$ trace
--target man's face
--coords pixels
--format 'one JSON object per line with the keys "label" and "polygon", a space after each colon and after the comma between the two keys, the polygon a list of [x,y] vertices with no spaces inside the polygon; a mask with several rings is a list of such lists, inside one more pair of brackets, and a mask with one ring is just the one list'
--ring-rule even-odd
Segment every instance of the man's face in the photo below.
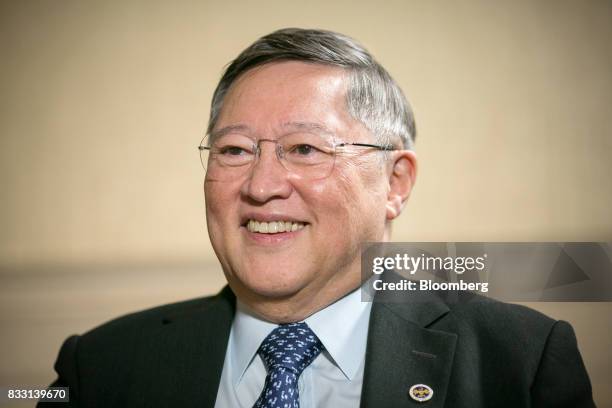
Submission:
{"label": "man's face", "polygon": [[[205,183],[207,221],[210,238],[231,287],[241,299],[252,302],[260,300],[287,299],[296,296],[307,298],[328,297],[330,302],[358,286],[360,281],[360,243],[383,240],[385,222],[385,205],[388,188],[386,170],[381,168],[380,153],[367,149],[348,149],[352,154],[337,156],[332,172],[326,179],[310,180],[288,172],[276,158],[275,143],[265,142],[260,143],[261,154],[251,169],[243,175],[227,181],[214,180],[208,173]],[[373,143],[374,139],[362,125],[347,113],[345,100],[346,84],[344,71],[335,67],[297,62],[280,62],[265,65],[246,72],[233,84],[225,98],[215,130],[239,127],[235,132],[257,139],[276,140],[284,135],[299,132],[320,132],[322,128],[331,133],[335,141]],[[280,221],[297,225],[298,230],[273,234],[252,231],[248,224],[250,220],[261,222]]]}

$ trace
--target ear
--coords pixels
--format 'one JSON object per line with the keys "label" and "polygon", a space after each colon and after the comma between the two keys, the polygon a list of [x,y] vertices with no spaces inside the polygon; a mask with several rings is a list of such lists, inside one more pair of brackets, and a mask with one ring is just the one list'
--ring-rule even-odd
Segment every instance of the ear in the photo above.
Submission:
{"label": "ear", "polygon": [[389,190],[387,195],[386,212],[386,217],[389,221],[394,219],[400,215],[405,203],[409,196],[415,183],[417,172],[417,161],[416,154],[410,150],[402,150],[394,153],[389,174]]}

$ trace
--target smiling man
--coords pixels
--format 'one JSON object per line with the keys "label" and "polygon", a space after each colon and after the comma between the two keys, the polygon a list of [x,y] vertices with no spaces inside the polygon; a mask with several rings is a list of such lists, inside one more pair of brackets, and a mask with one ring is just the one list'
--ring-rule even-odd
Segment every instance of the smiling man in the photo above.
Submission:
{"label": "smiling man", "polygon": [[[209,235],[232,290],[238,299],[238,309],[231,332],[216,407],[252,406],[265,389],[267,359],[256,351],[278,324],[303,322],[307,330],[321,342],[322,356],[300,376],[304,389],[300,392],[296,389],[292,403],[302,402],[302,406],[358,406],[361,389],[370,305],[360,302],[360,249],[363,242],[387,240],[391,220],[398,216],[414,182],[416,165],[415,154],[403,146],[410,146],[414,131],[411,112],[400,90],[384,70],[372,71],[375,62],[352,40],[332,33],[286,29],[261,40],[237,58],[224,75],[214,97],[208,134],[200,146],[207,171],[205,186]],[[358,115],[373,110],[369,104],[378,98],[395,108],[372,121],[360,120]],[[296,49],[277,49],[267,62],[249,66],[262,55],[261,47],[270,46],[276,40]],[[316,50],[317,43],[322,47],[344,46],[335,57],[336,63],[325,62],[325,49]],[[369,72],[351,72],[345,68],[351,64],[362,64]],[[288,58],[291,53],[303,52],[301,60]],[[363,85],[377,81],[385,84],[386,88]],[[374,138],[374,126],[380,136]]]}
{"label": "smiling man", "polygon": [[[277,323],[301,321],[360,286],[360,244],[369,241],[383,241],[390,221],[398,215],[414,181],[415,157],[412,151],[400,150],[401,139],[394,140],[396,146],[377,141],[365,125],[349,115],[346,99],[348,74],[342,68],[298,61],[285,61],[256,67],[240,76],[225,95],[223,106],[217,117],[212,117],[209,143],[211,156],[206,158],[208,169],[205,185],[209,234],[231,288],[241,301],[259,316]],[[390,150],[390,158],[383,163],[383,150]]]}
{"label": "smiling man", "polygon": [[205,188],[208,233],[229,285],[216,296],[169,305],[123,317],[65,342],[55,366],[59,376],[54,386],[70,386],[71,406],[144,406],[305,408],[320,407],[411,407],[425,401],[428,407],[593,407],[590,386],[571,327],[524,308],[483,299],[452,303],[433,293],[417,295],[405,302],[362,302],[359,289],[365,283],[360,268],[362,243],[389,241],[392,221],[399,215],[414,185],[417,165],[412,146],[416,134],[412,112],[399,86],[362,46],[347,36],[322,30],[283,29],[257,40],[228,66],[214,94],[208,131],[199,148],[206,171]]}

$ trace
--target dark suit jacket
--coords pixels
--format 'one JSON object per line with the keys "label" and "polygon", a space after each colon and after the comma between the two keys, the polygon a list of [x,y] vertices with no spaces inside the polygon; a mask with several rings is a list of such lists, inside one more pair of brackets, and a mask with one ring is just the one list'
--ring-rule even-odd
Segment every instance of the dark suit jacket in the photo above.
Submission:
{"label": "dark suit jacket", "polygon": [[[451,300],[429,293],[410,297],[412,302],[397,302],[392,299],[374,303],[370,321],[361,407],[511,407],[593,407],[591,387],[570,325],[562,321],[555,321],[530,309],[477,297]],[[71,336],[62,346],[55,368],[59,376],[53,386],[70,386],[71,407],[214,407],[235,307],[235,297],[227,286],[218,295],[160,307],[119,318],[80,336]],[[408,396],[409,387],[419,383],[428,384],[434,391],[433,399],[423,403],[416,402]]]}

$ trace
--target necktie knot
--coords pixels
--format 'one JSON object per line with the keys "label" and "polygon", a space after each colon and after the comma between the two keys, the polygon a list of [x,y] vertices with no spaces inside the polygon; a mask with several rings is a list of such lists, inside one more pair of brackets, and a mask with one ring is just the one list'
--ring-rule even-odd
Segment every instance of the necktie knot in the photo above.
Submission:
{"label": "necktie knot", "polygon": [[295,323],[283,324],[274,329],[264,340],[259,348],[258,352],[264,361],[268,371],[285,369],[290,370],[298,377],[306,367],[308,367],[312,362],[324,348],[321,342],[307,324],[303,322]]}

